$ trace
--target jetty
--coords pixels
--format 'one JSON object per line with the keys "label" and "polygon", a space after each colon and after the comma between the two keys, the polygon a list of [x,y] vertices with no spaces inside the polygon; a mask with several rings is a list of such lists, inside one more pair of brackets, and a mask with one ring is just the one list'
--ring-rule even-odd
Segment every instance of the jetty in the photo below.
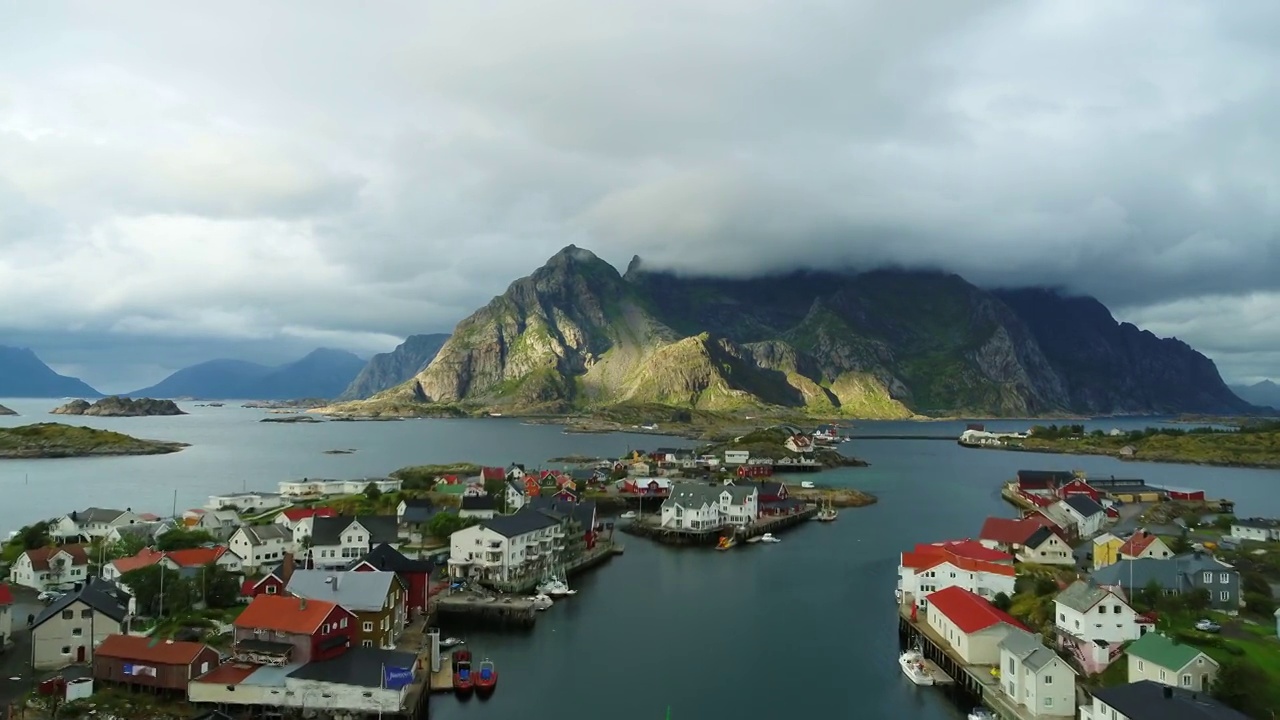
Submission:
{"label": "jetty", "polygon": [[463,591],[446,591],[432,599],[433,605],[431,609],[441,619],[448,617],[458,620],[478,621],[505,626],[512,626],[530,628],[535,624],[536,611],[532,599],[524,596],[501,595],[465,590]]}
{"label": "jetty", "polygon": [[667,528],[660,525],[660,515],[643,516],[618,527],[625,533],[654,540],[668,545],[715,545],[721,536],[730,535],[739,542],[768,533],[775,533],[794,527],[815,517],[820,509],[817,505],[806,505],[804,509],[790,514],[769,517],[743,527],[724,525],[700,529]]}

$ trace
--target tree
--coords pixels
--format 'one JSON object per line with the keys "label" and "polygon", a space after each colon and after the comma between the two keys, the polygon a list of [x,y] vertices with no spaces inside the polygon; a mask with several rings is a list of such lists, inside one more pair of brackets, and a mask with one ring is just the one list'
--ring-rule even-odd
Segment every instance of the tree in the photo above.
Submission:
{"label": "tree", "polygon": [[121,534],[119,541],[105,544],[104,552],[108,560],[134,556],[150,545],[146,536],[131,533]]}
{"label": "tree", "polygon": [[1184,604],[1187,609],[1198,612],[1207,609],[1211,604],[1211,596],[1209,591],[1204,588],[1197,588],[1189,592],[1184,594]]}
{"label": "tree", "polygon": [[1213,522],[1214,527],[1222,531],[1229,531],[1232,524],[1235,520],[1234,515],[1218,515]]}
{"label": "tree", "polygon": [[1211,689],[1213,697],[1250,717],[1260,718],[1265,716],[1266,704],[1264,697],[1258,690],[1266,686],[1269,678],[1257,665],[1244,658],[1230,658],[1221,663],[1219,671]]}
{"label": "tree", "polygon": [[453,533],[474,525],[479,521],[475,518],[464,518],[449,512],[438,512],[427,524],[427,532],[432,536],[441,540],[447,540]]}
{"label": "tree", "polygon": [[199,578],[200,586],[206,606],[210,608],[224,608],[233,607],[239,602],[240,584],[236,576],[221,566],[211,563],[202,568]]}
{"label": "tree", "polygon": [[178,572],[158,563],[125,573],[120,577],[121,583],[128,587],[135,599],[139,614],[153,617],[168,616],[191,608],[198,596],[198,592],[193,592],[192,583],[182,578]]}
{"label": "tree", "polygon": [[374,482],[370,482],[363,490],[363,494],[368,501],[376,504],[382,495],[382,491],[377,486]]}
{"label": "tree", "polygon": [[197,529],[192,530],[184,529],[173,529],[157,538],[157,550],[168,551],[197,548],[203,545],[212,544],[216,542],[214,537],[208,531]]}
{"label": "tree", "polygon": [[1005,592],[998,592],[993,599],[992,604],[1001,611],[1008,612],[1012,605],[1012,600]]}
{"label": "tree", "polygon": [[1175,555],[1182,555],[1191,552],[1193,548],[1192,544],[1185,534],[1173,538],[1170,543],[1170,550]]}

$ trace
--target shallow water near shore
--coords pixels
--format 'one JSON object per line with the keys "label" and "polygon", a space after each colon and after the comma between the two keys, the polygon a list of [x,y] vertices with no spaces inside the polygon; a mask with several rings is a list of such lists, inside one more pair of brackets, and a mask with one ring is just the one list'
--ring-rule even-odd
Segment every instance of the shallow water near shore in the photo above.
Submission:
{"label": "shallow water near shore", "polygon": [[[840,447],[869,461],[871,466],[794,477],[865,490],[880,497],[873,507],[843,510],[835,524],[810,523],[784,534],[777,545],[744,545],[731,552],[667,548],[619,533],[626,554],[574,581],[580,594],[556,604],[529,633],[466,632],[473,654],[494,659],[501,677],[492,700],[460,703],[449,695],[432,698],[432,719],[483,718],[654,720],[672,709],[672,720],[812,716],[956,720],[968,711],[951,704],[938,689],[912,687],[898,670],[894,585],[899,552],[916,543],[976,535],[984,516],[1013,514],[999,497],[998,486],[1021,467],[1070,470],[1204,488],[1212,496],[1232,498],[1244,515],[1280,515],[1279,471],[1130,463],[1108,458],[968,450],[943,440],[856,440]],[[629,449],[692,444],[679,438],[624,434],[567,436],[556,426],[523,424],[514,419],[288,424],[259,423],[266,411],[180,403],[188,416],[143,418],[71,418],[46,414],[57,400],[0,400],[23,416],[0,418],[0,426],[59,421],[111,429],[141,437],[189,442],[193,446],[173,455],[61,460],[0,461],[0,487],[11,500],[0,505],[0,529],[14,529],[33,520],[94,505],[163,513],[171,509],[177,491],[179,509],[202,504],[210,493],[248,489],[274,490],[277,481],[305,477],[381,476],[403,465],[465,461],[543,465],[553,456],[618,456]],[[965,423],[858,422],[853,434],[958,436]],[[1093,421],[1089,427],[1143,428],[1151,419]],[[1026,429],[1027,421],[987,421],[989,429]],[[325,455],[324,450],[356,448],[352,455]]]}

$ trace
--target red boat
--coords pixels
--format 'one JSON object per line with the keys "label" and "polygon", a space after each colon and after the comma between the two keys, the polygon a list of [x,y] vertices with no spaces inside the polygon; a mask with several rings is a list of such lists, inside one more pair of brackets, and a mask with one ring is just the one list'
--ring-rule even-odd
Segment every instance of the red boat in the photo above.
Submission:
{"label": "red boat", "polygon": [[472,678],[476,693],[482,697],[486,697],[492,694],[495,688],[498,677],[496,670],[492,661],[487,658],[480,663],[478,673]]}
{"label": "red boat", "polygon": [[461,697],[469,697],[474,688],[474,680],[471,671],[471,653],[466,650],[460,650],[453,654],[454,675],[453,682],[455,693]]}

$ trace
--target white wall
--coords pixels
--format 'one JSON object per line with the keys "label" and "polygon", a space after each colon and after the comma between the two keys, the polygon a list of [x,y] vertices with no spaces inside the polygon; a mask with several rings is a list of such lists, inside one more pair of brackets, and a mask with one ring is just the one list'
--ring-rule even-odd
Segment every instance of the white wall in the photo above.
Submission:
{"label": "white wall", "polygon": [[724,525],[724,520],[720,515],[719,506],[706,504],[696,507],[688,507],[668,499],[662,506],[660,515],[662,527],[687,530],[716,528]]}
{"label": "white wall", "polygon": [[924,606],[924,595],[956,585],[989,600],[1002,592],[1011,597],[1014,593],[1015,577],[995,574],[980,571],[976,572],[960,569],[947,562],[921,572],[914,572],[909,568],[900,568],[900,577],[903,581],[904,591],[913,593],[919,606]]}
{"label": "white wall", "polygon": [[1038,547],[1033,549],[1024,546],[1018,553],[1019,559],[1026,562],[1045,564],[1075,565],[1072,549],[1055,535],[1051,535]]}
{"label": "white wall", "polygon": [[230,549],[242,559],[244,566],[251,567],[259,567],[267,565],[273,565],[282,561],[284,552],[288,549],[283,538],[271,539],[264,543],[255,545],[250,543],[246,533],[242,530],[238,530],[231,538],[229,542]]}
{"label": "white wall", "polygon": [[49,558],[51,569],[59,557],[65,561],[62,571],[46,570],[38,571],[34,569],[27,554],[20,555],[11,568],[9,582],[41,591],[65,584],[85,581],[88,576],[88,565],[72,565],[72,558],[69,553],[59,552]]}
{"label": "white wall", "polygon": [[938,632],[967,664],[996,665],[1000,660],[999,642],[1003,639],[1007,631],[1002,623],[972,634],[966,634],[941,612],[930,607],[926,615],[927,623]]}
{"label": "white wall", "polygon": [[1055,625],[1068,633],[1086,640],[1101,640],[1111,643],[1123,642],[1137,639],[1141,633],[1137,620],[1137,614],[1124,600],[1109,591],[1107,596],[1085,613],[1081,613],[1061,603],[1055,602]]}
{"label": "white wall", "polygon": [[[33,665],[38,669],[48,669],[59,668],[77,661],[79,648],[84,648],[85,662],[92,661],[94,648],[109,635],[121,632],[121,623],[99,612],[94,611],[86,604],[78,600],[70,604],[62,613],[49,618],[31,632]],[[71,619],[62,617],[68,611],[72,613]]]}

